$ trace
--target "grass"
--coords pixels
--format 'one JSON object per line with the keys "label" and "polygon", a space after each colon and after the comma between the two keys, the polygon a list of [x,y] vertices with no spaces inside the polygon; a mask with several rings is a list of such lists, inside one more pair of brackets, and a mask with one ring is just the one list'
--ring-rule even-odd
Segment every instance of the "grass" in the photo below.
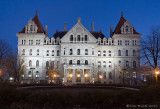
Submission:
{"label": "grass", "polygon": [[91,89],[83,88],[81,89],[77,88],[59,89],[35,90],[24,89],[18,90],[15,88],[18,86],[10,85],[2,85],[1,83],[0,88],[0,109],[46,109],[67,108],[110,108],[108,109],[117,108],[126,108],[126,104],[160,104],[160,86],[147,86],[143,88],[140,89],[140,91],[136,91],[115,89],[111,88],[112,89]]}

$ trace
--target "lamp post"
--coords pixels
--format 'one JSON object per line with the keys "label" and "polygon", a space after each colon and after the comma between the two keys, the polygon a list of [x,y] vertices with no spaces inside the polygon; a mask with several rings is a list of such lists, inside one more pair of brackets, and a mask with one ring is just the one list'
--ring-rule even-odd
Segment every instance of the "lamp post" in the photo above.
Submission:
{"label": "lamp post", "polygon": [[157,71],[155,72],[156,80],[156,85],[158,85],[158,76],[159,72]]}
{"label": "lamp post", "polygon": [[32,69],[32,80],[31,80],[33,84],[33,70],[36,68],[30,68],[31,71]]}

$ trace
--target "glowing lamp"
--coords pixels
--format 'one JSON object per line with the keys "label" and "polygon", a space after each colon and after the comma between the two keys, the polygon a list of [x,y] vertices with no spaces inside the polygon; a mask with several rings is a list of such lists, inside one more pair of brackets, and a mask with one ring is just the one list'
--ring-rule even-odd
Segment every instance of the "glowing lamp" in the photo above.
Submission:
{"label": "glowing lamp", "polygon": [[80,74],[77,74],[77,77],[80,77]]}
{"label": "glowing lamp", "polygon": [[88,74],[85,74],[85,77],[88,77]]}
{"label": "glowing lamp", "polygon": [[72,77],[74,75],[70,74],[69,77]]}

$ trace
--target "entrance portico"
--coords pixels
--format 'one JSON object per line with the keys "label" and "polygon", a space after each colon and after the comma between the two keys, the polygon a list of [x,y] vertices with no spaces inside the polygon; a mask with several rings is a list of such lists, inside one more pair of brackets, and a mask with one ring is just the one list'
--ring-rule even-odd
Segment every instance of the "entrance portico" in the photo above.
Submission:
{"label": "entrance portico", "polygon": [[91,83],[93,82],[92,79],[93,81],[92,66],[90,65],[64,65],[64,83],[69,83],[73,84],[80,83]]}

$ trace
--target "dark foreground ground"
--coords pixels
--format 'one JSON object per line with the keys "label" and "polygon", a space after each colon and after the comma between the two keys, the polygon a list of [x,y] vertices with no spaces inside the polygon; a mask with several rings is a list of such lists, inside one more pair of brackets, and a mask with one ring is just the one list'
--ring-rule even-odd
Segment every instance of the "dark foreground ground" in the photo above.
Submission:
{"label": "dark foreground ground", "polygon": [[43,87],[39,86],[35,88],[36,87],[30,87],[30,86],[26,88],[24,87],[5,85],[0,85],[0,109],[58,109],[89,109],[87,108],[92,109],[92,108],[97,109],[97,108],[102,109],[100,108],[107,109],[159,109],[160,107],[158,107],[160,103],[160,86],[148,86],[139,90],[126,89],[122,88],[108,87],[104,87],[97,86],[99,87],[89,86],[66,86],[47,86]]}

